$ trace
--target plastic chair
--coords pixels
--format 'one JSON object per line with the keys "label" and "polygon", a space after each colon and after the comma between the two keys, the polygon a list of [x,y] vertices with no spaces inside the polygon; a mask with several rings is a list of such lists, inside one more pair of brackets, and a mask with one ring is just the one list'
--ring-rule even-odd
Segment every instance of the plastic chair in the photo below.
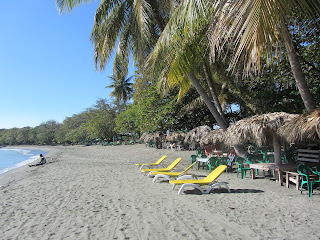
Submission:
{"label": "plastic chair", "polygon": [[246,171],[248,171],[249,169],[250,173],[251,175],[251,173],[250,169],[251,170],[250,166],[249,168],[244,167],[244,163],[246,162],[244,158],[240,157],[237,157],[235,161],[236,164],[238,164],[237,176],[237,178],[240,171],[241,175],[241,176],[243,180],[246,175]]}
{"label": "plastic chair", "polygon": [[[247,163],[249,164],[253,164],[257,162],[258,160],[256,156],[254,155],[249,155],[246,160]],[[259,171],[260,170],[256,169],[256,174],[259,175]]]}
{"label": "plastic chair", "polygon": [[207,168],[209,171],[210,172],[217,167],[216,163],[218,159],[217,157],[213,157],[209,158],[209,159],[207,163]]}
{"label": "plastic chair", "polygon": [[311,176],[309,175],[314,174],[320,176],[320,175],[318,172],[312,171],[312,170],[309,166],[300,164],[297,168],[297,171],[302,177],[300,189],[301,195],[302,193],[304,183],[305,184],[307,184],[308,192],[309,197],[312,197],[313,189],[313,185],[316,183],[320,183],[320,182],[319,178],[318,180],[311,178]]}
{"label": "plastic chair", "polygon": [[[219,166],[222,165],[227,165],[229,160],[229,158],[227,157],[220,157]],[[228,172],[228,168],[226,168],[226,172]]]}
{"label": "plastic chair", "polygon": [[266,163],[274,163],[274,155],[272,154],[270,154],[266,156]]}
{"label": "plastic chair", "polygon": [[[179,188],[178,194],[182,193],[184,188],[188,187],[192,187],[201,191],[202,194],[209,194],[211,190],[215,187],[219,187],[224,186],[230,193],[231,191],[227,182],[216,182],[215,180],[225,171],[226,165],[221,165],[213,171],[206,177],[203,179],[197,179],[177,180],[172,180],[168,183],[173,184],[173,189],[174,189],[176,185],[181,185],[180,190]],[[208,186],[207,190],[202,189],[201,186],[205,186],[203,185],[208,185]]]}
{"label": "plastic chair", "polygon": [[199,148],[196,150],[196,156],[198,157],[204,154],[204,153],[203,149]]}
{"label": "plastic chair", "polygon": [[[194,155],[192,155],[190,156],[191,164],[192,164],[197,161],[196,158],[198,156]],[[193,166],[192,167],[193,169]]]}

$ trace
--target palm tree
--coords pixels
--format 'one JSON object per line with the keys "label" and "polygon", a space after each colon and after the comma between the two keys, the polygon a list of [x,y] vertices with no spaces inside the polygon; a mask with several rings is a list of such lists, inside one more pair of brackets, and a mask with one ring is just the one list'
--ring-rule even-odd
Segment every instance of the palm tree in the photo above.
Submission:
{"label": "palm tree", "polygon": [[113,88],[113,90],[110,95],[110,96],[115,97],[118,103],[120,103],[122,100],[125,108],[126,110],[126,104],[127,102],[131,97],[133,91],[132,84],[130,81],[132,80],[133,76],[126,78],[126,76],[122,75],[117,75],[119,76],[113,75],[107,77],[112,80],[112,83],[109,85],[105,87],[108,88]]}
{"label": "palm tree", "polygon": [[[117,0],[101,1],[96,12],[91,36],[91,40],[94,44],[94,56],[96,67],[103,71],[115,48],[116,50],[114,65],[114,72],[123,69],[125,73],[128,66],[128,60],[131,53],[135,62],[141,67],[144,60],[156,42],[170,16],[170,14],[176,4],[176,0],[127,0],[121,1]],[[60,13],[64,11],[70,11],[79,4],[83,3],[92,2],[89,0],[55,0]]]}
{"label": "palm tree", "polygon": [[[253,70],[260,71],[264,63],[263,59],[272,59],[276,53],[275,49],[281,46],[281,40],[285,47],[292,71],[305,106],[308,111],[315,109],[315,104],[302,71],[297,52],[288,28],[292,26],[291,21],[296,19],[300,15],[306,18],[307,22],[319,17],[320,11],[320,0],[306,0],[302,1],[294,0],[233,0],[227,2],[223,0],[220,6],[220,11],[216,11],[216,17],[211,24],[211,30],[209,37],[211,44],[211,52],[213,56],[217,53],[224,54],[223,48],[229,44],[235,45],[235,52],[230,65],[234,70],[238,70],[242,64],[243,70],[246,74]],[[218,3],[222,1],[215,1]]]}
{"label": "palm tree", "polygon": [[[208,50],[206,35],[213,10],[213,5],[208,1],[191,0],[182,2],[172,15],[169,21],[148,58],[145,68],[159,80],[159,86],[165,91],[178,86],[180,88],[179,97],[183,96],[187,92],[191,86],[194,86],[222,130],[226,130],[229,124],[224,118],[218,102],[214,100],[214,91],[210,92],[213,98],[211,98],[205,89],[212,88],[203,79],[204,64],[206,63]],[[245,155],[245,150],[240,146],[235,146],[239,155]],[[207,82],[212,80],[211,78]]]}

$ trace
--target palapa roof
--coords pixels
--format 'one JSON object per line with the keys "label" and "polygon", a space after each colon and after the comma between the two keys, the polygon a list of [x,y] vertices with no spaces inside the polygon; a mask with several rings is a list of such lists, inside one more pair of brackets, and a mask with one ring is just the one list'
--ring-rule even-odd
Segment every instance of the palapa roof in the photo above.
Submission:
{"label": "palapa roof", "polygon": [[153,133],[146,133],[142,134],[142,135],[139,140],[139,141],[147,143],[151,141],[155,141],[161,139],[161,132],[155,132]]}
{"label": "palapa roof", "polygon": [[139,139],[140,142],[144,142],[145,139],[147,135],[147,133],[143,133]]}
{"label": "palapa roof", "polygon": [[183,141],[186,135],[186,133],[184,132],[173,132],[166,135],[166,140],[170,142],[177,141]]}
{"label": "palapa roof", "polygon": [[268,144],[272,142],[273,135],[277,134],[277,130],[286,123],[298,115],[294,114],[290,114],[283,112],[276,112],[274,113],[270,113],[259,115],[257,115],[237,121],[236,123],[228,127],[227,131],[225,133],[225,143],[229,145],[244,144],[251,142],[255,142],[258,146],[262,146],[264,144]]}
{"label": "palapa roof", "polygon": [[153,141],[160,140],[161,138],[161,134],[162,136],[161,132],[156,132],[152,133],[148,133],[146,137],[144,138],[144,142],[147,143]]}
{"label": "palapa roof", "polygon": [[283,126],[279,129],[279,132],[280,136],[290,143],[307,142],[311,141],[315,141],[319,142],[320,140],[320,109],[316,109],[316,110],[300,115],[288,122]]}
{"label": "palapa roof", "polygon": [[184,142],[186,142],[190,144],[200,142],[200,140],[210,132],[213,130],[210,127],[206,126],[200,126],[193,129],[189,132],[186,135]]}
{"label": "palapa roof", "polygon": [[224,142],[224,136],[225,132],[221,129],[217,129],[210,132],[200,140],[200,144],[202,145],[213,144],[220,143]]}

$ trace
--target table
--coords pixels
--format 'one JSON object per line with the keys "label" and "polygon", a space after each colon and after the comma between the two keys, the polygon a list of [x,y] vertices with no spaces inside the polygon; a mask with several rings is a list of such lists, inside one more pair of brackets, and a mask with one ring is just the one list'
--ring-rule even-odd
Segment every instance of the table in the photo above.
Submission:
{"label": "table", "polygon": [[[297,169],[297,164],[283,164],[280,166],[275,166],[275,163],[253,163],[255,164],[250,164],[250,166],[252,173],[252,179],[255,179],[255,169],[268,170],[272,170],[273,172],[274,177],[278,180],[275,180],[281,184],[279,185],[283,185],[283,172],[292,172]],[[276,172],[278,172],[278,177],[276,176]]]}
{"label": "table", "polygon": [[275,163],[255,163],[253,164],[249,164],[250,168],[251,168],[252,178],[253,179],[255,179],[255,169],[270,171],[269,170],[275,171]]}
{"label": "table", "polygon": [[286,187],[289,188],[289,183],[292,182],[296,184],[296,189],[299,190],[300,190],[301,179],[301,175],[299,173],[295,172],[291,172],[287,171],[286,174]]}
{"label": "table", "polygon": [[204,168],[205,166],[206,168],[206,163],[208,162],[209,158],[203,158],[197,157],[196,159],[198,163],[198,168],[199,170],[200,166]]}
{"label": "table", "polygon": [[[287,188],[289,185],[288,180],[290,180],[296,184],[298,190],[299,184],[300,179],[299,176],[295,175],[295,179],[290,176],[295,174],[292,173],[295,172],[297,169],[298,164],[283,164],[280,166],[275,167],[275,171],[277,171],[279,176],[279,180],[278,180],[281,185],[283,184],[283,172],[287,172],[289,174],[286,174],[287,182]],[[298,181],[297,183],[295,182]]]}

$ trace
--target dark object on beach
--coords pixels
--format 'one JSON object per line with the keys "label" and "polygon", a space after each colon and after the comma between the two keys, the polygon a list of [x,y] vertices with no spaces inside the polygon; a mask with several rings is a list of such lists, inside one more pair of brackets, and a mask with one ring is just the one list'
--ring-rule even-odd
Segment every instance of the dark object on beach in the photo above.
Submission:
{"label": "dark object on beach", "polygon": [[38,164],[30,165],[29,166],[29,167],[38,166],[44,165],[46,163],[46,159],[44,158],[42,154],[40,154],[40,162]]}

